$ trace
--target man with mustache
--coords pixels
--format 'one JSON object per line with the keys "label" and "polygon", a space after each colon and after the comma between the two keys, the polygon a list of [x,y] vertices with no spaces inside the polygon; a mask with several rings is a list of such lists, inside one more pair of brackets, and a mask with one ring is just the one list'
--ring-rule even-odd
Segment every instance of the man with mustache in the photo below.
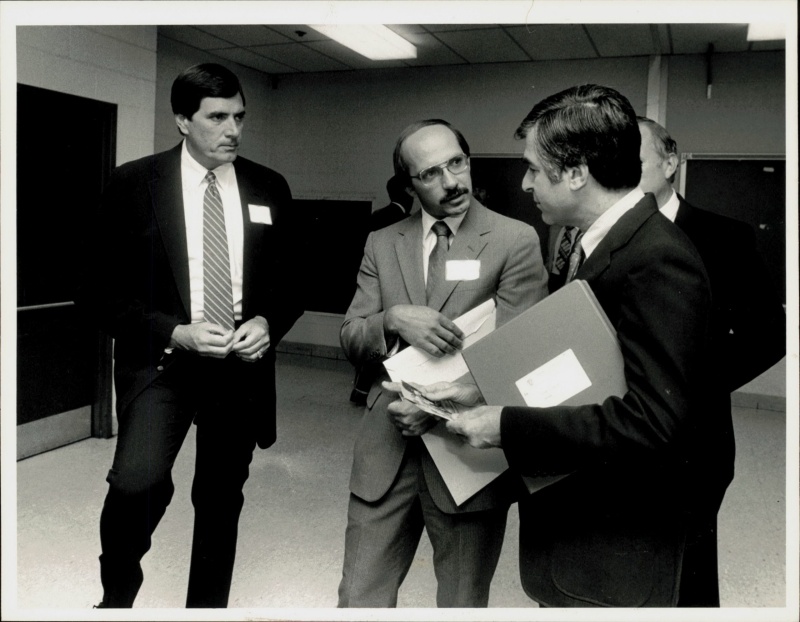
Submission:
{"label": "man with mustache", "polygon": [[[340,333],[341,345],[353,365],[377,363],[409,344],[437,357],[456,353],[465,337],[452,320],[492,297],[496,302],[498,323],[504,323],[546,296],[547,290],[538,237],[532,227],[490,211],[472,197],[468,144],[461,133],[444,120],[434,119],[413,123],[400,134],[394,152],[394,172],[421,204],[421,211],[391,226],[371,233],[366,243],[356,291]],[[434,418],[405,403],[388,409],[395,396],[380,384],[389,377],[384,372],[376,378],[367,397],[367,406],[356,440],[351,478],[343,573],[339,589],[339,607],[396,607],[398,589],[411,565],[423,528],[427,529],[434,551],[433,565],[438,583],[437,605],[441,607],[487,607],[491,582],[503,543],[507,512],[521,482],[505,475],[457,507],[420,437],[437,423]]]}
{"label": "man with mustache", "polygon": [[105,191],[93,241],[93,262],[79,302],[115,341],[115,380],[119,429],[114,461],[107,477],[109,488],[100,520],[102,608],[131,608],[144,578],[140,562],[151,546],[151,537],[175,491],[170,471],[193,420],[196,425],[196,464],[191,498],[196,512],[186,607],[227,607],[235,555],[238,521],[244,500],[242,492],[256,444],[265,449],[276,441],[275,346],[303,311],[292,284],[298,282],[286,243],[296,228],[290,226],[291,193],[285,179],[274,171],[238,156],[245,113],[244,93],[237,77],[223,66],[210,63],[187,68],[172,85],[171,103],[182,142],[170,150],[119,166]]}

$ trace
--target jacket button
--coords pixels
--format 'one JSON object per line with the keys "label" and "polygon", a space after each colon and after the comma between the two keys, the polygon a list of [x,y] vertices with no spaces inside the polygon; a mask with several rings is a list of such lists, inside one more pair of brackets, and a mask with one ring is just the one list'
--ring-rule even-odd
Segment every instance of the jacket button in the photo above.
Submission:
{"label": "jacket button", "polygon": [[157,367],[157,371],[163,371],[164,369],[165,368],[161,365],[160,365],[158,366]]}

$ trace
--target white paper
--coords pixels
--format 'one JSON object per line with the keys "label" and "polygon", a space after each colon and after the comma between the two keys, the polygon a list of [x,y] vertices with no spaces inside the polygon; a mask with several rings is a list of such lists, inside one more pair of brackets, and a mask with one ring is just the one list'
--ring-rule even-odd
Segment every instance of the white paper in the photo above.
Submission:
{"label": "white paper", "polygon": [[[458,437],[449,433],[442,423],[421,437],[457,505],[461,504],[487,485],[509,467],[502,449],[477,449],[464,442]],[[455,381],[470,372],[460,352],[440,358],[436,358],[414,347],[409,347],[383,362],[393,382],[413,382],[420,385],[427,385],[442,381]],[[453,321],[465,334],[464,346],[470,345],[493,330],[496,324],[496,305],[491,298]]]}
{"label": "white paper", "polygon": [[[393,382],[403,381],[426,385],[441,381],[454,381],[468,373],[468,368],[460,352],[438,358],[414,347],[409,347],[387,359],[383,364]],[[464,348],[494,330],[496,322],[495,300],[491,298],[453,321],[465,333]]]}
{"label": "white paper", "polygon": [[272,225],[271,212],[268,206],[253,204],[248,204],[249,213],[251,222],[261,224]]}
{"label": "white paper", "polygon": [[591,381],[575,355],[572,349],[568,349],[515,382],[527,406],[535,407],[549,407],[558,405],[591,386]]}
{"label": "white paper", "polygon": [[446,281],[464,281],[477,280],[480,276],[480,260],[448,260],[446,263]]}
{"label": "white paper", "polygon": [[422,438],[444,481],[456,505],[460,505],[490,483],[509,467],[502,448],[477,449],[471,446],[459,437],[448,432],[443,421],[427,433]]}

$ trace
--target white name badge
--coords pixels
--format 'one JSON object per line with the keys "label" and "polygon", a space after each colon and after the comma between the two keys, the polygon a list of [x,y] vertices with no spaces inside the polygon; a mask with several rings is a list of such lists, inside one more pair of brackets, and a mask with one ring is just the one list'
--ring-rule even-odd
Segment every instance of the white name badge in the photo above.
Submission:
{"label": "white name badge", "polygon": [[480,260],[448,260],[446,263],[446,281],[466,281],[475,280],[480,277]]}
{"label": "white name badge", "polygon": [[533,407],[549,407],[558,405],[584,390],[592,385],[591,381],[572,350],[570,348],[517,381],[516,385],[527,405]]}
{"label": "white name badge", "polygon": [[251,222],[268,225],[272,225],[271,212],[269,207],[262,205],[248,204],[250,218]]}

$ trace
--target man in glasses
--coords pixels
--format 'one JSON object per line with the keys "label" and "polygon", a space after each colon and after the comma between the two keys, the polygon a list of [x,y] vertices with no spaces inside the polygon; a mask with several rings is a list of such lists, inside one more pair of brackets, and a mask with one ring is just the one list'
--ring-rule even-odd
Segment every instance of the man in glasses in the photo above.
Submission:
{"label": "man in glasses", "polygon": [[[546,279],[538,237],[532,227],[489,211],[472,196],[468,145],[461,133],[444,120],[433,119],[412,123],[399,135],[394,152],[394,171],[423,207],[421,211],[397,224],[369,234],[358,278],[357,290],[340,332],[341,343],[350,361],[356,365],[381,361],[409,344],[439,358],[460,350],[464,336],[452,320],[492,297],[496,300],[498,324],[508,321],[546,296]],[[395,607],[398,590],[412,563],[423,528],[427,529],[434,551],[433,565],[438,584],[437,605],[441,607],[484,607],[488,605],[489,589],[502,547],[508,507],[514,499],[517,482],[505,475],[457,507],[420,437],[436,424],[436,419],[410,406],[397,405],[387,408],[397,395],[382,388],[385,372],[373,382],[356,442],[351,476],[343,574],[339,589],[339,607]]]}

